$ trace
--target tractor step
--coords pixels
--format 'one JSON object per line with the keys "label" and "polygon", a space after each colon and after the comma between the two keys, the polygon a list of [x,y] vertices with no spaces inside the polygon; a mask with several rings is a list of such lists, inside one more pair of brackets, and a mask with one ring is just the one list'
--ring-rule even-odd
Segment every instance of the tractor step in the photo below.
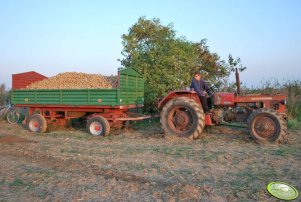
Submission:
{"label": "tractor step", "polygon": [[210,113],[206,113],[205,116],[205,123],[207,126],[211,126],[215,125],[215,123],[214,125],[211,118],[212,114]]}

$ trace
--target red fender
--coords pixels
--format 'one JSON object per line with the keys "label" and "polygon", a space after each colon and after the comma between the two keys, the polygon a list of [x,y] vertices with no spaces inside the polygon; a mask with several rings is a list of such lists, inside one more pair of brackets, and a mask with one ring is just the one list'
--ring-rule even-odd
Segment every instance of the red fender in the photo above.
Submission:
{"label": "red fender", "polygon": [[177,97],[187,97],[194,100],[198,103],[201,104],[201,103],[197,94],[195,91],[187,90],[174,90],[176,91],[172,91],[162,99],[159,101],[158,105],[158,109],[164,108],[163,107],[168,101]]}
{"label": "red fender", "polygon": [[[159,101],[158,106],[159,110],[160,108],[161,110],[168,101],[178,97],[187,97],[194,100],[201,105],[201,103],[197,93],[195,91],[185,90],[177,90],[169,93],[169,94]],[[215,125],[212,123],[211,114],[206,114],[205,117],[205,125],[210,126]]]}

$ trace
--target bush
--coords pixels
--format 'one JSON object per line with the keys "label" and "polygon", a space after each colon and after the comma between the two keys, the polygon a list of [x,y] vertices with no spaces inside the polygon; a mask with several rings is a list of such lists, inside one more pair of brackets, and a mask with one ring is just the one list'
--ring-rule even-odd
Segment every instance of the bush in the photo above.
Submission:
{"label": "bush", "polygon": [[297,119],[290,119],[288,122],[288,128],[293,129],[300,129],[301,127],[301,121]]}
{"label": "bush", "polygon": [[288,114],[299,121],[301,121],[301,83],[299,80],[296,80],[292,81],[288,81],[284,86],[287,92],[288,102]]}
{"label": "bush", "polygon": [[0,106],[6,105],[8,100],[9,100],[9,93],[10,92],[6,91],[5,84],[1,84],[0,87]]}

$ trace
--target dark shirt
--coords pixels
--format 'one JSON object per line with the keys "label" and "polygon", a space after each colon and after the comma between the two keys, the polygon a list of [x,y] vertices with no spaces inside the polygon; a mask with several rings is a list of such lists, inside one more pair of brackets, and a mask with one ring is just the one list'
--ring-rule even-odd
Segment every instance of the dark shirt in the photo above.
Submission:
{"label": "dark shirt", "polygon": [[204,79],[200,79],[199,81],[194,78],[193,77],[190,87],[191,88],[195,89],[193,90],[196,91],[199,96],[205,96],[206,94],[205,92],[209,93],[207,92],[209,92],[209,88],[207,84]]}

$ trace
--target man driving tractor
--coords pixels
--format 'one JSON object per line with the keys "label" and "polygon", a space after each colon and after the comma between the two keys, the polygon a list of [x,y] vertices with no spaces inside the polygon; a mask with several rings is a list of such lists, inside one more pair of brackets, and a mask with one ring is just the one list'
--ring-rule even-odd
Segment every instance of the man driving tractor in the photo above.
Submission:
{"label": "man driving tractor", "polygon": [[[194,89],[194,91],[196,91],[200,99],[203,110],[205,113],[209,113],[212,108],[212,99],[211,95],[212,93],[206,82],[202,77],[201,73],[198,71],[196,72],[195,72],[191,83],[190,88]],[[208,96],[209,94],[209,98]]]}

